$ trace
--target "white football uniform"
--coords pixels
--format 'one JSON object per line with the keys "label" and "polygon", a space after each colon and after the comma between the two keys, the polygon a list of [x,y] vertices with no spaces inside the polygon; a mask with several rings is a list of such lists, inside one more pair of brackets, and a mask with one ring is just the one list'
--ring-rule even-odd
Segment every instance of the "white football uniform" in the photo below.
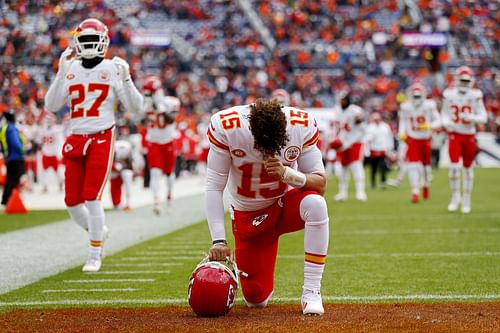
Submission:
{"label": "white football uniform", "polygon": [[117,140],[115,144],[115,160],[118,161],[129,159],[132,159],[132,146],[130,142],[123,140]]}
{"label": "white football uniform", "polygon": [[52,125],[54,126],[44,128],[42,135],[42,154],[45,156],[55,156],[59,157],[61,154],[62,148],[64,141],[64,129],[62,125]]}
{"label": "white football uniform", "polygon": [[[250,105],[240,105],[221,111],[212,116],[207,133],[210,144],[210,149],[224,154],[227,158],[214,162],[209,155],[208,167],[220,174],[228,174],[227,185],[229,196],[229,201],[233,208],[239,211],[252,211],[268,207],[272,204],[286,192],[288,185],[267,175],[264,167],[262,154],[254,148],[254,139],[249,127],[249,121]],[[279,158],[283,164],[306,173],[324,173],[324,168],[321,157],[321,153],[316,144],[319,137],[319,130],[315,119],[306,111],[290,107],[283,107],[287,120],[287,130],[288,140],[286,146],[280,151]],[[207,177],[207,189],[212,189],[211,178]],[[219,163],[225,165],[215,165]]]}
{"label": "white football uniform", "polygon": [[426,139],[430,139],[432,135],[432,129],[439,127],[441,123],[436,104],[433,100],[427,99],[418,106],[409,101],[402,103],[400,108],[399,133],[401,134],[405,134],[409,137],[420,140]]}
{"label": "white football uniform", "polygon": [[[366,126],[365,115],[365,111],[360,107],[351,103],[345,110],[341,110],[338,114],[338,118],[340,129],[338,136],[342,143],[342,150],[345,150],[352,146],[354,143],[358,143],[362,142],[365,135]],[[360,122],[362,123],[356,124],[356,119],[360,118],[364,121]]]}
{"label": "white football uniform", "polygon": [[160,107],[155,110],[152,103],[153,103],[152,98],[147,97],[149,98],[145,98],[145,104],[144,109],[146,110],[147,122],[147,129],[146,140],[151,143],[164,144],[168,143],[174,140],[177,134],[177,132],[175,123],[169,124],[165,122],[164,113],[169,114],[175,112],[162,102],[155,103],[162,107]]}
{"label": "white football uniform", "polygon": [[137,90],[131,80],[122,82],[117,67],[110,59],[105,59],[92,69],[83,68],[80,60],[74,60],[64,78],[58,73],[45,98],[45,104],[48,111],[56,112],[69,101],[71,111],[70,128],[72,134],[90,134],[111,128],[116,123],[114,114],[120,101],[127,110],[134,112],[141,112],[143,100],[142,96]]}
{"label": "white football uniform", "polygon": [[[448,88],[443,91],[442,118],[443,125],[447,130],[449,132],[453,132],[461,134],[472,134],[476,133],[476,128],[475,123],[485,123],[487,120],[487,113],[483,101],[483,95],[481,91],[477,89],[470,89],[465,94],[461,94],[456,88]],[[465,114],[471,114],[477,120],[473,121],[463,118]]]}

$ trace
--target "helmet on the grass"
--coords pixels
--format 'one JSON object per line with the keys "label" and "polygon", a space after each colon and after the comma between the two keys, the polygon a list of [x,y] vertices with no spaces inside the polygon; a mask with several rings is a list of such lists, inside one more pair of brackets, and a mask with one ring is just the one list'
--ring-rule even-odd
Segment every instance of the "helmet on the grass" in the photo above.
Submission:
{"label": "helmet on the grass", "polygon": [[191,275],[188,288],[188,300],[189,304],[193,310],[198,316],[207,317],[216,317],[225,315],[230,311],[234,304],[238,287],[238,275],[236,265],[227,260],[227,265],[221,262],[215,261],[209,261],[206,257],[194,270]]}

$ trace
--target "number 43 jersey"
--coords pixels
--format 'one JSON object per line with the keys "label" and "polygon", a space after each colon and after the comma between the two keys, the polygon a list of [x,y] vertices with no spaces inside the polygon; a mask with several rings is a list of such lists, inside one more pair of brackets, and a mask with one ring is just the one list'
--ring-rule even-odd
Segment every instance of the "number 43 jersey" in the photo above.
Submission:
{"label": "number 43 jersey", "polygon": [[[215,165],[218,170],[228,170],[229,174],[227,185],[229,200],[234,209],[241,211],[252,211],[268,207],[287,191],[288,185],[268,175],[264,167],[262,154],[254,148],[254,139],[249,127],[249,121],[250,105],[242,105],[233,107],[214,114],[211,118],[207,134],[210,144],[210,148],[231,156],[225,159],[218,159],[214,162],[228,165]],[[319,130],[315,119],[308,112],[290,107],[281,108],[287,117],[287,133],[288,139],[286,145],[279,154],[279,158],[283,164],[306,173],[325,173],[320,152],[316,144],[319,138]]]}

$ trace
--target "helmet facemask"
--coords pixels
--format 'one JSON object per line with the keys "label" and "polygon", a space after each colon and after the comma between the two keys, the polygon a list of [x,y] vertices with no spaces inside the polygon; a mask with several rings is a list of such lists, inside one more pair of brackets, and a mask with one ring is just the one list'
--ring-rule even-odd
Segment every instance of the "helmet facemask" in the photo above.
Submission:
{"label": "helmet facemask", "polygon": [[91,28],[87,28],[80,31],[77,30],[73,38],[74,45],[77,56],[79,58],[91,59],[97,57],[104,57],[107,51],[109,44],[109,40],[107,28],[104,28],[102,32]]}
{"label": "helmet facemask", "polygon": [[462,77],[458,79],[457,86],[458,91],[462,94],[465,94],[472,86],[472,80],[468,78]]}

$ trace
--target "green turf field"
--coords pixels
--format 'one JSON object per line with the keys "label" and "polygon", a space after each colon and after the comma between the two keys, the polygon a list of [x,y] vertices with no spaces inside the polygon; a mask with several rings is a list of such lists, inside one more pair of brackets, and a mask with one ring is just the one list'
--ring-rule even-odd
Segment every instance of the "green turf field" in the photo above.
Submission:
{"label": "green turf field", "polygon": [[0,212],[0,233],[4,233],[20,229],[30,228],[36,226],[50,223],[63,220],[69,219],[69,216],[66,210],[31,210],[26,214],[18,214],[10,215]]}
{"label": "green turf field", "polygon": [[[327,194],[331,219],[329,256],[324,277],[322,293],[326,302],[456,301],[483,301],[500,299],[500,186],[500,169],[477,169],[471,214],[466,216],[446,212],[449,195],[447,170],[436,171],[429,201],[418,204],[410,204],[410,192],[406,183],[401,189],[368,190],[368,203],[359,203],[353,200],[334,204],[331,199],[336,190],[336,183],[332,180]],[[136,306],[172,304],[186,304],[188,278],[196,263],[202,258],[210,243],[207,225],[203,222],[130,248],[105,259],[101,272],[94,274],[82,274],[80,266],[12,292],[0,296],[0,302],[9,302],[9,306],[3,305],[3,310],[17,302],[21,307],[36,306]],[[297,303],[301,294],[303,258],[303,232],[282,236],[277,266],[274,299],[279,302]]]}

